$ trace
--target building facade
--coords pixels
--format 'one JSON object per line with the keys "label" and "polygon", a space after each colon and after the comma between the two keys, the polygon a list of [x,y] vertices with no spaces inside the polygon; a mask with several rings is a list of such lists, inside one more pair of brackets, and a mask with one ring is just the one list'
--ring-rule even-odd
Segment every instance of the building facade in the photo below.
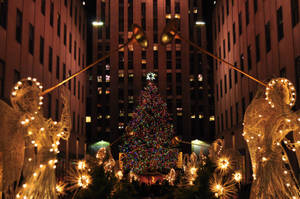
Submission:
{"label": "building facade", "polygon": [[[285,77],[293,82],[297,90],[297,94],[299,97],[300,83],[300,49],[299,45],[300,40],[299,5],[299,0],[276,1],[270,0],[263,1],[255,0],[221,0],[215,2],[215,6],[213,14],[213,40],[214,54],[235,65],[242,70],[260,80],[266,82],[272,78],[277,77]],[[214,71],[215,105],[217,137],[223,137],[225,142],[225,147],[237,150],[244,156],[245,161],[245,165],[250,165],[250,158],[248,154],[247,147],[242,136],[242,128],[243,116],[248,105],[251,101],[260,85],[254,81],[239,73],[231,69],[221,62],[214,62]],[[245,171],[247,180],[251,178],[251,170],[248,166]],[[300,101],[299,99],[294,109],[299,109]]]}
{"label": "building facade", "polygon": [[182,41],[176,40],[165,47],[160,44],[160,36],[165,26],[171,18],[177,18],[180,22],[180,34],[184,37],[192,40],[202,47],[206,48],[206,27],[195,24],[201,20],[202,2],[195,0],[188,1],[182,0],[121,0],[117,1],[97,0],[97,19],[103,22],[104,26],[94,27],[93,37],[94,61],[127,42],[132,35],[132,24],[138,24],[145,30],[149,43],[148,49],[142,49],[137,43],[131,44],[115,53],[89,72],[89,89],[87,107],[88,122],[87,126],[90,130],[89,141],[105,140],[113,141],[122,135],[127,124],[130,120],[135,107],[138,103],[138,97],[141,91],[146,85],[146,73],[151,72],[156,73],[156,83],[162,97],[168,105],[168,110],[172,115],[176,133],[186,141],[195,138],[207,140],[214,136],[214,121],[213,112],[209,108],[209,102],[213,102],[213,91],[208,85],[209,75],[213,71],[208,71],[208,63],[206,58]]}
{"label": "building facade", "polygon": [[[86,23],[87,23],[85,10],[80,0],[75,0],[71,1],[67,0],[62,1],[42,0],[23,0],[19,1],[11,0],[4,0],[0,2],[0,79],[1,77],[0,91],[1,99],[8,103],[12,88],[17,81],[23,78],[30,77],[36,78],[42,84],[44,89],[48,88],[55,85],[65,79],[70,75],[80,70],[85,65],[86,53]],[[84,73],[59,88],[51,92],[44,97],[44,108],[45,117],[51,118],[55,121],[59,121],[62,108],[62,102],[61,97],[63,86],[65,89],[65,95],[69,96],[72,116],[72,132],[68,142],[62,141],[60,157],[64,159],[67,158],[76,158],[83,156],[85,147],[85,125],[84,121],[85,115],[86,91],[86,78]]]}

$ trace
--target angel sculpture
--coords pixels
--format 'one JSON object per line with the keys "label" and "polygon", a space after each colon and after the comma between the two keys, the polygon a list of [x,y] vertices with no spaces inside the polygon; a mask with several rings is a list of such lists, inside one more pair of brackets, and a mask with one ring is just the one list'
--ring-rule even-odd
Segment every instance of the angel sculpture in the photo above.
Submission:
{"label": "angel sculpture", "polygon": [[[250,153],[253,170],[253,181],[250,198],[254,199],[287,198],[293,199],[300,197],[299,186],[291,168],[289,160],[283,147],[282,142],[286,144],[288,148],[294,147],[295,147],[295,144],[289,143],[285,137],[289,132],[297,132],[300,130],[299,115],[291,110],[291,108],[295,102],[295,88],[289,80],[282,78],[276,78],[269,82],[265,93],[261,90],[259,90],[246,111],[244,118],[244,129],[243,136],[247,143]],[[292,150],[295,151],[296,147]]]}
{"label": "angel sculpture", "polygon": [[[56,186],[55,171],[56,155],[58,152],[59,139],[68,139],[71,126],[71,119],[67,97],[62,96],[64,107],[60,122],[56,122],[49,119],[44,118],[41,108],[43,98],[40,94],[42,90],[42,86],[36,80],[29,77],[18,82],[13,89],[11,96],[11,100],[12,108],[0,100],[0,110],[2,117],[0,121],[1,128],[4,129],[1,134],[3,139],[16,139],[14,140],[3,140],[8,142],[4,144],[1,138],[1,151],[4,150],[4,166],[3,171],[4,175],[4,185],[3,187],[4,193],[9,193],[8,188],[13,181],[20,179],[22,168],[25,172],[25,182],[22,187],[16,198],[47,198],[56,199]],[[36,153],[35,157],[31,156],[27,157],[26,155],[33,155],[29,152],[24,155],[24,148],[35,148]],[[17,163],[12,161],[18,160]],[[24,160],[19,160],[21,158]]]}

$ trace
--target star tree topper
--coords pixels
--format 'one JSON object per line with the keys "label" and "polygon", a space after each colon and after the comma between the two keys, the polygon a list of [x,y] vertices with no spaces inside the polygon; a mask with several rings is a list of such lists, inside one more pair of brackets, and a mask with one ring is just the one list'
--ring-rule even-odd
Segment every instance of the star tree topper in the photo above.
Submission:
{"label": "star tree topper", "polygon": [[147,73],[146,79],[150,81],[154,81],[155,79],[156,74],[152,72],[148,72],[150,73]]}

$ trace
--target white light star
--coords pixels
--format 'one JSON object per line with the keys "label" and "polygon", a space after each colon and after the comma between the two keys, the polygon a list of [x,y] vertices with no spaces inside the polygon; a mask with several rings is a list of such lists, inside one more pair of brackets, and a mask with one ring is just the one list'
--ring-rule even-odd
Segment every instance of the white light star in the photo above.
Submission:
{"label": "white light star", "polygon": [[149,73],[147,73],[146,79],[150,81],[156,80],[155,79],[156,74],[151,72]]}

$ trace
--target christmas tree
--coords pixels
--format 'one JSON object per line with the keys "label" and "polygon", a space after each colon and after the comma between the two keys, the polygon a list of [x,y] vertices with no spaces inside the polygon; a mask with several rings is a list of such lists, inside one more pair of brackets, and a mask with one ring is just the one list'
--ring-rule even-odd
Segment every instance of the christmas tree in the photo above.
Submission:
{"label": "christmas tree", "polygon": [[178,154],[177,150],[172,142],[174,135],[174,131],[171,118],[167,111],[167,105],[161,98],[159,94],[158,89],[153,82],[154,77],[154,73],[147,74],[148,84],[141,93],[139,100],[139,104],[134,111],[132,120],[126,128],[126,134],[123,135],[123,143],[120,148],[122,153],[124,154],[122,159],[125,170],[140,174],[155,172],[159,172],[164,173],[168,172],[171,168],[175,168]]}

